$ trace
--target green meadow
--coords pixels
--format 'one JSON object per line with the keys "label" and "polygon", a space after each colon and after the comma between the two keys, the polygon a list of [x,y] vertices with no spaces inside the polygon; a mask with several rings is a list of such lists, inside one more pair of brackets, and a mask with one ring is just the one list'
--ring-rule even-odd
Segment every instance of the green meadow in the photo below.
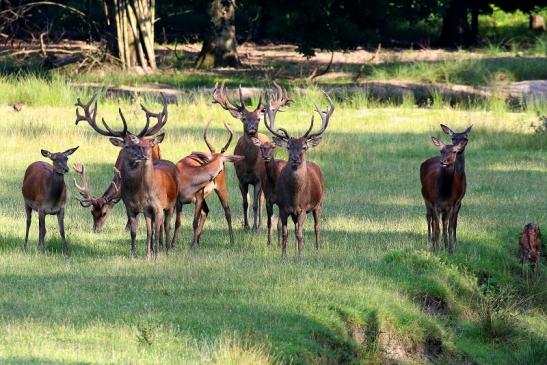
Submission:
{"label": "green meadow", "polygon": [[[59,151],[81,146],[68,162],[85,164],[92,192],[99,194],[108,186],[118,149],[83,123],[74,125],[77,91],[58,80],[36,82],[3,78],[0,84],[0,166],[0,362],[8,364],[119,364],[267,364],[406,363],[547,364],[547,302],[545,257],[537,281],[521,276],[518,260],[518,233],[528,221],[547,228],[547,136],[530,125],[539,121],[534,111],[511,111],[496,104],[463,109],[438,103],[422,109],[408,103],[399,106],[370,103],[365,98],[335,99],[336,109],[321,144],[308,152],[308,158],[322,167],[327,192],[321,221],[322,245],[320,252],[314,251],[312,217],[306,221],[303,257],[295,257],[294,228],[290,226],[287,258],[276,245],[266,246],[265,218],[259,234],[243,233],[241,199],[232,165],[226,165],[236,244],[230,245],[222,209],[214,193],[207,200],[211,210],[198,250],[190,250],[192,206],[184,206],[182,231],[175,251],[150,262],[145,259],[144,223],[138,234],[138,258],[132,260],[123,203],[119,202],[101,233],[93,233],[91,212],[77,204],[73,169],[65,177],[69,193],[65,221],[71,256],[64,258],[55,217],[47,217],[46,255],[39,254],[37,217],[34,213],[28,249],[23,251],[25,218],[21,186],[26,166],[41,158],[40,149]],[[449,141],[438,126],[441,122],[458,131],[474,125],[466,151],[467,192],[460,213],[458,228],[459,244],[454,255],[434,254],[428,243],[424,204],[420,193],[419,168],[422,161],[439,153],[429,140],[432,135]],[[221,121],[228,120],[239,138],[243,126],[204,96],[191,94],[170,106],[162,157],[175,162],[193,151],[207,150],[201,135],[208,120],[213,119],[212,140],[220,147],[227,139]],[[318,90],[312,89],[277,117],[277,124],[296,134],[307,129],[314,103],[326,104]],[[112,125],[120,126],[116,108],[121,107],[134,131],[145,122],[137,101],[100,97],[98,111]],[[14,112],[10,104],[18,99],[27,102],[21,112]],[[161,108],[155,100],[143,100],[151,108]],[[286,157],[285,151],[277,150],[278,159]]]}

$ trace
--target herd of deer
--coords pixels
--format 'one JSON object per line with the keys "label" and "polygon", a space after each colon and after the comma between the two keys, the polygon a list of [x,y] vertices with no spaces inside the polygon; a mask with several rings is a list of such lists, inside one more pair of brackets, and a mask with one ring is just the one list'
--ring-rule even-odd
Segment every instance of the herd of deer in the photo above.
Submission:
{"label": "herd of deer", "polygon": [[[244,230],[250,230],[248,215],[248,186],[253,185],[253,232],[260,228],[262,202],[265,197],[267,215],[268,243],[271,245],[273,206],[279,207],[278,242],[285,256],[288,236],[287,226],[289,215],[295,224],[296,252],[301,255],[304,222],[308,213],[313,213],[316,250],[320,244],[320,219],[324,196],[324,183],[320,167],[306,159],[306,150],[318,145],[334,111],[333,102],[327,94],[328,107],[326,111],[314,107],[321,119],[321,128],[313,133],[314,119],[312,115],[309,129],[300,137],[291,137],[286,129],[274,127],[277,112],[292,101],[284,88],[274,82],[276,90],[264,105],[261,96],[255,109],[251,111],[246,108],[239,87],[239,105],[229,101],[224,84],[213,89],[212,100],[242,122],[244,132],[237,142],[233,155],[224,155],[232,141],[233,133],[228,124],[223,123],[229,135],[227,142],[218,153],[207,138],[211,122],[206,125],[203,137],[210,152],[194,152],[175,163],[161,159],[159,145],[165,136],[159,133],[167,121],[168,114],[166,98],[162,95],[163,111],[154,114],[141,104],[146,117],[145,127],[137,134],[129,133],[123,112],[118,110],[124,127],[121,131],[112,130],[103,118],[102,127],[97,124],[97,103],[94,96],[86,105],[77,99],[76,122],[85,121],[99,134],[110,138],[110,142],[121,149],[114,166],[114,177],[106,190],[99,198],[90,193],[84,166],[77,164],[73,166],[82,183],[74,182],[81,195],[80,204],[84,207],[91,207],[95,231],[100,230],[113,206],[122,199],[125,204],[131,238],[131,254],[136,255],[135,243],[138,224],[137,216],[141,213],[145,216],[147,236],[147,258],[159,254],[164,245],[166,251],[174,248],[181,221],[181,211],[184,204],[194,203],[192,248],[198,245],[209,210],[206,199],[211,192],[215,191],[224,209],[231,244],[234,240],[224,166],[226,162],[233,162],[243,200]],[[466,190],[466,182],[464,153],[471,129],[458,133],[441,124],[441,128],[452,139],[452,144],[446,145],[439,139],[432,137],[433,144],[440,150],[441,155],[424,161],[420,169],[421,190],[425,202],[428,236],[436,253],[440,248],[440,217],[445,248],[450,254],[455,250],[458,213]],[[33,209],[39,213],[39,248],[44,252],[45,214],[57,215],[65,253],[69,253],[64,230],[64,208],[66,200],[66,187],[63,176],[68,172],[67,159],[78,147],[60,153],[51,153],[42,149],[42,155],[52,160],[52,165],[41,161],[32,163],[25,173],[23,189],[27,219],[25,242],[26,247]],[[523,231],[521,240],[521,260],[537,261],[541,243],[530,239],[525,240]],[[276,146],[288,149],[288,161],[273,159]],[[272,138],[258,132],[261,115]],[[170,237],[172,215],[176,215],[174,231]],[[152,117],[157,121],[150,126]]]}

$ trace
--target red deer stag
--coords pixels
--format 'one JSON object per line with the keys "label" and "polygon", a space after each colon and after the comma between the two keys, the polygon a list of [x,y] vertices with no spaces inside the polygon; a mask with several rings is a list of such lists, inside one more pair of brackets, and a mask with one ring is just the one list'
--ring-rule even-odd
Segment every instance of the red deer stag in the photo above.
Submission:
{"label": "red deer stag", "polygon": [[[323,112],[316,105],[315,107],[322,120],[322,124],[318,132],[311,133],[313,126],[313,116],[308,130],[299,138],[291,137],[287,131],[281,128],[276,131],[274,126],[276,112],[270,108],[269,102],[266,107],[265,116],[265,125],[274,136],[273,140],[276,145],[287,149],[289,156],[286,166],[281,171],[276,182],[276,202],[279,208],[279,214],[282,226],[282,254],[285,255],[288,235],[287,222],[289,214],[295,224],[296,244],[297,255],[301,254],[303,235],[303,226],[308,212],[312,212],[314,217],[315,243],[316,249],[319,250],[319,238],[320,230],[319,223],[324,196],[324,182],[320,167],[306,159],[306,151],[318,145],[334,111],[334,106],[330,97],[325,92],[329,105],[327,111]],[[266,118],[270,120],[268,124]]]}
{"label": "red deer stag", "polygon": [[[100,231],[106,222],[107,218],[115,204],[117,204],[121,199],[121,190],[116,190],[113,181],[112,181],[102,195],[98,197],[91,195],[88,188],[87,192],[82,192],[80,189],[80,194],[85,193],[84,199],[79,201],[83,207],[91,207],[91,212],[93,219],[93,231],[97,233]],[[152,151],[152,159],[153,161],[161,159],[159,145],[154,145]],[[120,150],[114,166],[116,169],[120,169],[123,155],[123,150]],[[129,221],[126,226],[129,230]]]}
{"label": "red deer stag", "polygon": [[537,269],[540,263],[541,251],[542,247],[540,227],[536,224],[530,223],[525,226],[520,234],[519,241],[521,271],[524,275],[524,260],[528,261],[531,269],[534,274],[537,274]]}
{"label": "red deer stag", "polygon": [[22,194],[25,202],[26,220],[26,231],[24,245],[26,249],[33,210],[38,213],[39,225],[39,248],[43,254],[45,251],[44,239],[46,234],[45,219],[45,215],[57,215],[60,233],[63,243],[63,253],[68,256],[68,245],[65,237],[64,218],[66,198],[66,185],[64,181],[64,176],[69,170],[67,162],[69,156],[73,154],[79,147],[75,147],[63,152],[52,153],[46,150],[41,150],[42,155],[52,161],[54,165],[41,161],[33,162],[26,170],[24,177],[22,189]]}
{"label": "red deer stag", "polygon": [[[164,134],[155,135],[166,125],[168,115],[166,98],[162,95],[163,110],[158,113],[151,112],[142,105],[140,105],[146,116],[146,124],[142,131],[136,135],[129,132],[126,121],[120,108],[119,112],[123,125],[123,130],[119,131],[112,130],[103,119],[104,130],[96,124],[97,104],[90,110],[91,105],[95,99],[95,95],[87,104],[83,104],[79,98],[75,106],[82,108],[85,115],[81,115],[76,109],[76,122],[85,121],[99,134],[110,137],[110,142],[114,145],[123,149],[120,168],[121,176],[121,197],[124,202],[130,226],[131,242],[131,254],[136,257],[136,247],[135,243],[138,224],[137,215],[142,212],[145,217],[147,233],[147,257],[151,260],[153,253],[159,254],[160,243],[163,237],[162,227],[165,232],[165,238],[168,247],[171,218],[176,209],[178,223],[180,219],[180,208],[179,199],[180,184],[176,167],[172,162],[164,160],[152,161],[152,152],[154,147],[163,141]],[[175,241],[179,226],[175,225],[172,241]],[[150,127],[150,118],[156,118],[156,124]]]}
{"label": "red deer stag", "polygon": [[461,159],[458,159],[458,154],[463,152],[467,143],[466,139],[461,140],[456,144],[450,145],[446,145],[437,138],[432,137],[432,142],[441,151],[441,156],[434,157],[427,160],[422,163],[420,169],[420,177],[422,188],[422,195],[424,199],[426,207],[426,216],[433,245],[435,252],[439,253],[439,215],[442,215],[443,232],[443,239],[445,247],[449,253],[453,252],[455,244],[456,228],[454,223],[457,219],[457,212],[465,191],[465,187],[462,177],[464,174],[464,167]]}
{"label": "red deer stag", "polygon": [[210,194],[212,190],[215,190],[224,209],[226,218],[228,225],[231,245],[233,242],[233,234],[231,222],[231,213],[228,204],[228,192],[225,179],[224,166],[226,162],[235,162],[243,160],[244,156],[225,156],[224,154],[230,144],[233,137],[233,132],[225,122],[224,125],[229,133],[228,141],[218,154],[208,139],[208,130],[212,121],[209,121],[204,132],[204,139],[209,149],[210,153],[195,152],[181,159],[176,165],[178,170],[181,183],[181,203],[186,204],[194,203],[195,207],[193,223],[194,237],[190,246],[195,247],[199,245],[202,230],[209,211],[205,198]]}
{"label": "red deer stag", "polygon": [[[257,138],[253,138],[253,143],[260,148],[260,155],[264,162],[263,168],[260,169],[260,177],[261,189],[265,196],[267,217],[268,239],[268,245],[271,245],[272,233],[272,226],[273,206],[276,202],[275,190],[278,177],[281,171],[286,165],[287,161],[274,159],[275,144],[268,141],[262,142]],[[280,243],[280,219],[278,222],[278,246]]]}
{"label": "red deer stag", "polygon": [[[262,96],[260,96],[257,107],[252,111],[247,110],[244,104],[240,86],[239,91],[240,105],[232,104],[227,98],[224,84],[223,82],[219,89],[216,84],[212,93],[213,103],[217,103],[224,109],[230,112],[233,117],[240,120],[243,124],[244,128],[244,134],[239,139],[234,150],[234,154],[244,156],[244,160],[234,163],[239,185],[243,200],[244,222],[244,228],[247,232],[250,228],[248,221],[248,193],[249,185],[254,186],[253,203],[253,231],[256,232],[260,227],[262,206],[260,180],[260,170],[263,165],[263,161],[260,157],[259,148],[252,142],[252,138],[256,138],[263,142],[269,141],[268,137],[258,132],[260,117],[263,111],[262,100]],[[272,110],[276,110],[290,102],[286,92],[281,86],[274,82],[275,87],[277,88],[278,94],[272,101]]]}

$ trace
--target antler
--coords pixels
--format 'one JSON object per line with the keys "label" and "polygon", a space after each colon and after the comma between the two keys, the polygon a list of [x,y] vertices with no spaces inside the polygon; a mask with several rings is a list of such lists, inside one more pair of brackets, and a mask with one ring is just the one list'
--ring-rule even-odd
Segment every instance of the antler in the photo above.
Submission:
{"label": "antler", "polygon": [[113,167],[114,174],[113,178],[111,182],[111,186],[113,187],[113,191],[104,198],[108,201],[119,201],[121,198],[120,193],[119,195],[121,183],[121,174],[119,170],[115,167]]}
{"label": "antler", "polygon": [[76,173],[80,176],[83,186],[79,186],[75,178],[74,181],[74,185],[78,190],[83,199],[78,199],[80,203],[83,207],[89,207],[93,202],[96,198],[91,195],[88,184],[85,172],[85,168],[84,165],[78,164],[74,164],[73,166]]}
{"label": "antler", "polygon": [[283,133],[283,135],[280,134],[274,130],[275,128],[275,117],[277,110],[272,110],[270,100],[268,100],[268,101],[265,108],[264,115],[264,123],[267,129],[275,136],[284,140],[288,140],[290,137],[288,133],[285,129],[281,128],[277,129]]}
{"label": "antler", "polygon": [[[168,113],[167,104],[168,106],[167,100],[164,94],[160,93],[162,103],[163,107],[162,111],[158,113],[150,112],[142,103],[141,106],[142,110],[146,113],[146,124],[142,131],[138,135],[138,137],[142,137],[149,136],[153,135],[161,130],[161,128],[165,125],[167,121]],[[157,118],[157,123],[151,128],[149,128],[150,122],[150,117]]]}
{"label": "antler", "polygon": [[[208,131],[212,121],[210,119],[206,126],[204,132],[204,139],[207,146],[211,153],[216,153],[215,149],[211,143],[208,139]],[[221,153],[225,153],[231,143],[233,136],[233,132],[228,123],[225,120],[224,125],[227,130],[228,130],[229,134],[229,138],[227,142],[223,148],[221,149]]]}
{"label": "antler", "polygon": [[270,96],[270,100],[272,101],[272,106],[271,106],[273,110],[277,110],[283,106],[288,104],[293,101],[288,97],[287,92],[284,88],[282,88],[276,81],[272,81],[277,90],[277,94],[273,95]]}
{"label": "antler", "polygon": [[[226,110],[238,112],[247,111],[243,101],[241,86],[239,86],[239,91],[240,105],[236,105],[230,102],[226,94],[225,84],[224,80],[221,84],[220,88],[218,88],[218,82],[215,86],[212,92],[213,103],[218,103],[222,108]],[[261,103],[261,99],[259,105],[259,107]]]}
{"label": "antler", "polygon": [[322,120],[322,124],[320,130],[317,132],[309,134],[313,126],[313,116],[312,118],[310,127],[303,137],[310,139],[320,136],[324,132],[328,125],[329,120],[333,113],[335,108],[331,98],[323,90],[323,93],[326,97],[328,101],[329,105],[327,111],[323,112],[316,104],[315,109],[319,114]]}
{"label": "antler", "polygon": [[[102,123],[106,129],[106,130],[101,129],[96,122],[97,108],[96,93],[90,100],[87,104],[82,103],[81,99],[77,97],[77,101],[75,105],[77,107],[76,112],[76,119],[75,124],[77,124],[81,121],[85,121],[98,133],[104,136],[124,138],[127,133],[127,124],[122,112],[119,108],[119,113],[121,117],[124,127],[122,131],[115,131],[110,128],[105,121],[104,118],[101,119]],[[81,115],[79,112],[78,107],[82,108],[84,115]],[[93,107],[90,111],[90,108],[94,101],[95,102]]]}

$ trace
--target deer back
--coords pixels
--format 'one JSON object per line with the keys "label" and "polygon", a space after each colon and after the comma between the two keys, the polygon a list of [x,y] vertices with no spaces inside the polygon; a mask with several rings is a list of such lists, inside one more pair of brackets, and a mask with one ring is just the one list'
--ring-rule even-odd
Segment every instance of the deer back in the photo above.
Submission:
{"label": "deer back", "polygon": [[22,191],[25,200],[33,203],[35,209],[43,205],[43,209],[53,209],[57,207],[63,207],[66,201],[66,186],[63,175],[54,172],[52,165],[42,161],[37,161],[28,166],[24,176]]}
{"label": "deer back", "polygon": [[212,183],[214,179],[224,170],[223,154],[216,154],[211,154],[211,159],[205,159],[201,158],[201,155],[192,154],[183,158],[176,164],[181,184],[181,198],[185,204],[192,202],[197,192]]}

